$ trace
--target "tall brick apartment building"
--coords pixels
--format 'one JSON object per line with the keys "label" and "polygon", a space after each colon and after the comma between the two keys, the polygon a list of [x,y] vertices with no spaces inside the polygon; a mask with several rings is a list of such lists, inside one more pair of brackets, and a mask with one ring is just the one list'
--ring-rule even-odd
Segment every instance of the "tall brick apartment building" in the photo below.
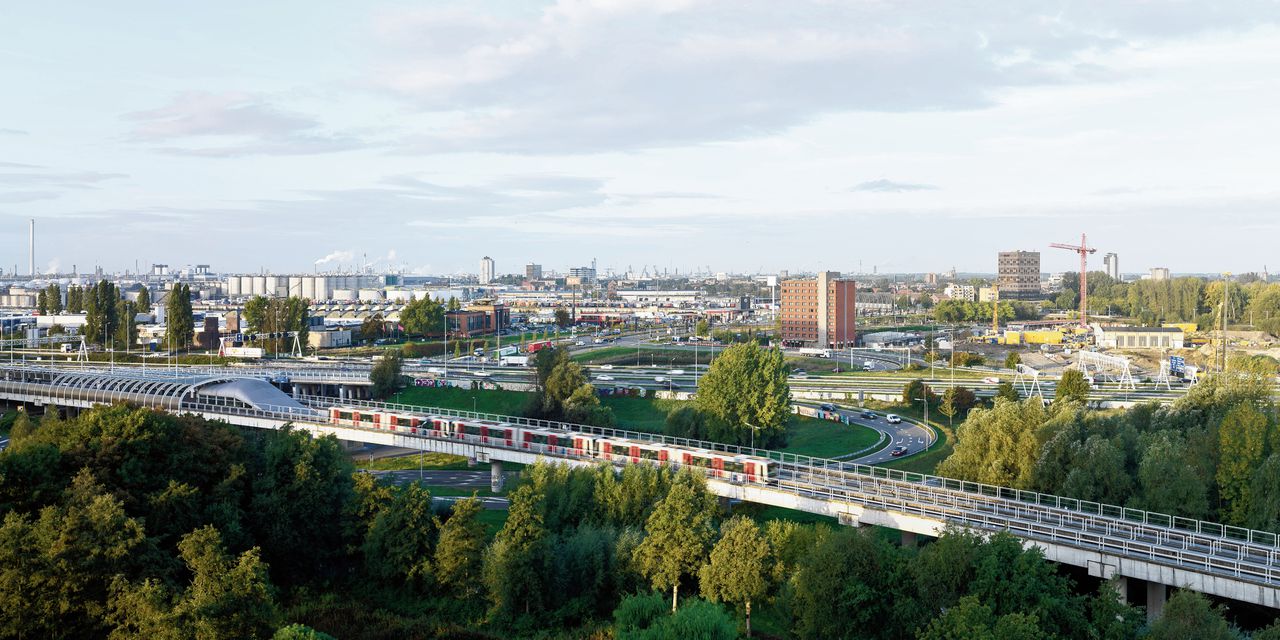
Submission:
{"label": "tall brick apartment building", "polygon": [[797,279],[785,280],[781,283],[780,300],[781,337],[785,346],[825,348],[843,348],[856,342],[856,281],[849,279],[841,279],[839,272],[820,272],[815,279]]}

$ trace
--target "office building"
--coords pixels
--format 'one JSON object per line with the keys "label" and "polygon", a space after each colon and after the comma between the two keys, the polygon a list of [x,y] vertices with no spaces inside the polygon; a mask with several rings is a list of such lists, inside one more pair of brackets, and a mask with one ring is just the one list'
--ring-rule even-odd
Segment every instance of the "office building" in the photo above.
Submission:
{"label": "office building", "polygon": [[1170,279],[1170,271],[1168,268],[1160,267],[1152,267],[1150,271],[1149,279],[1156,281],[1164,281]]}
{"label": "office building", "polygon": [[525,276],[526,280],[540,280],[543,276],[543,270],[541,265],[533,263],[528,263],[525,267]]}
{"label": "office building", "polygon": [[578,279],[578,282],[583,285],[595,284],[596,280],[596,269],[593,267],[574,267],[570,269],[569,277]]}
{"label": "office building", "polygon": [[784,280],[781,284],[780,304],[781,337],[785,345],[821,348],[841,348],[856,343],[856,281],[849,279],[841,279],[839,272],[820,272],[815,279]]}
{"label": "office building", "polygon": [[495,262],[490,256],[484,256],[481,260],[480,265],[479,284],[483,285],[492,283],[495,279]]}
{"label": "office building", "polygon": [[974,285],[955,283],[950,283],[944,288],[943,295],[947,298],[952,300],[967,301],[971,302],[975,300],[976,292]]}
{"label": "office building", "polygon": [[1033,251],[1010,251],[998,253],[998,262],[997,281],[1000,299],[1010,300],[1037,299],[1041,297],[1040,274],[1040,253]]}
{"label": "office building", "polygon": [[1115,253],[1107,253],[1103,260],[1106,274],[1114,280],[1119,281],[1121,280],[1120,272],[1118,264],[1118,255]]}

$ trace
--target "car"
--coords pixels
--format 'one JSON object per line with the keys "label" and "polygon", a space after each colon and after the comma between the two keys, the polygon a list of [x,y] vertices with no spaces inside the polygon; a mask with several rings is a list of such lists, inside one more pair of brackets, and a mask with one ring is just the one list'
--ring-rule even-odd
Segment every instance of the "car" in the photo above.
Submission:
{"label": "car", "polygon": [[806,378],[807,376],[806,372],[802,371],[798,371],[793,373],[788,377],[792,378]]}
{"label": "car", "polygon": [[890,414],[886,416],[886,422],[893,424],[898,424],[902,422],[902,418],[899,416],[894,414]]}
{"label": "car", "polygon": [[685,371],[682,369],[674,369],[669,372],[669,374],[673,376],[680,375],[684,375]]}
{"label": "car", "polygon": [[600,338],[598,337],[593,339],[593,343],[596,344],[602,344],[605,342],[604,338]]}
{"label": "car", "polygon": [[874,363],[871,361],[865,361],[863,365],[863,371],[874,371]]}
{"label": "car", "polygon": [[654,378],[655,382],[666,382],[666,377],[659,375]]}
{"label": "car", "polygon": [[899,457],[903,455],[907,452],[907,447],[901,445],[894,448],[889,454],[894,457]]}
{"label": "car", "polygon": [[575,342],[575,346],[584,346],[586,345],[585,341],[579,340]]}
{"label": "car", "polygon": [[610,364],[606,364],[599,367],[602,370],[611,370],[615,367],[614,366]]}
{"label": "car", "polygon": [[485,371],[477,371],[473,374],[478,377],[489,377],[493,375],[489,372]]}
{"label": "car", "polygon": [[440,367],[429,367],[427,370],[428,373],[433,374],[441,374],[445,373],[445,369]]}
{"label": "car", "polygon": [[878,418],[878,414],[872,411],[863,411],[860,415],[861,418],[869,420],[874,420]]}
{"label": "car", "polygon": [[615,377],[608,375],[598,375],[596,380],[605,381],[613,381]]}
{"label": "car", "polygon": [[833,404],[828,403],[824,403],[819,406],[820,410],[825,411],[832,412],[837,410]]}

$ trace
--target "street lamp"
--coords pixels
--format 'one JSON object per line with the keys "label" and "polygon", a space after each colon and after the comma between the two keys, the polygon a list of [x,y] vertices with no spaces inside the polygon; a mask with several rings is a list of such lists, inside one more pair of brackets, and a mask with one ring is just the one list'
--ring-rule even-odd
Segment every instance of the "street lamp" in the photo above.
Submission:
{"label": "street lamp", "polygon": [[756,431],[758,427],[748,422],[744,422],[743,424],[751,428],[751,448],[754,452],[755,447],[754,446],[754,438]]}
{"label": "street lamp", "polygon": [[924,403],[924,421],[927,426],[928,422],[929,422],[928,413],[929,408],[927,396],[929,392],[927,385],[924,388],[924,393],[925,397],[916,399],[918,401]]}

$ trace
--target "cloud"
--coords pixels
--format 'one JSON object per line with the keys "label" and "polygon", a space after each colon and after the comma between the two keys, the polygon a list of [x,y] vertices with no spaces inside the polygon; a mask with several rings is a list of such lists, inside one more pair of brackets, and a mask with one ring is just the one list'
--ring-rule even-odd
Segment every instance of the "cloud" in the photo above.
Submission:
{"label": "cloud", "polygon": [[354,252],[345,250],[339,250],[330,253],[314,262],[315,265],[322,265],[330,263],[341,263],[345,262],[349,263],[354,260]]}
{"label": "cloud", "polygon": [[233,92],[225,93],[185,92],[177,95],[168,105],[155,109],[125,114],[124,119],[135,123],[130,135],[133,141],[145,143],[179,143],[159,145],[156,150],[169,154],[205,157],[238,157],[252,155],[299,155],[338,152],[364,147],[367,143],[351,135],[325,131],[320,122],[311,117],[281,109],[252,94]]}
{"label": "cloud", "polygon": [[1267,13],[1265,1],[1246,1],[1211,13],[1195,6],[1169,6],[1156,13],[1113,2],[980,4],[727,0],[612,0],[605,2],[562,0],[537,11],[504,15],[465,4],[465,8],[401,10],[383,14],[373,27],[382,50],[369,82],[433,116],[437,125],[405,140],[399,151],[412,154],[484,151],[533,154],[584,153],[676,146],[766,136],[835,112],[907,112],[981,109],[997,103],[1001,92],[1009,88],[1116,80],[1125,72],[1099,64],[1099,53],[1137,46],[1155,39],[1184,37],[1228,26],[1251,26]]}
{"label": "cloud", "polygon": [[103,182],[127,178],[128,174],[98,172],[94,171],[69,171],[53,169],[36,165],[7,162],[0,162],[0,169],[8,169],[0,172],[0,203],[23,203],[55,199],[75,190],[98,189]]}
{"label": "cloud", "polygon": [[29,132],[22,130],[10,128],[0,128],[0,135],[24,136],[29,135]]}
{"label": "cloud", "polygon": [[851,188],[850,191],[861,192],[872,192],[891,193],[922,191],[939,190],[938,186],[929,184],[897,182],[885,179],[878,179],[860,183]]}

